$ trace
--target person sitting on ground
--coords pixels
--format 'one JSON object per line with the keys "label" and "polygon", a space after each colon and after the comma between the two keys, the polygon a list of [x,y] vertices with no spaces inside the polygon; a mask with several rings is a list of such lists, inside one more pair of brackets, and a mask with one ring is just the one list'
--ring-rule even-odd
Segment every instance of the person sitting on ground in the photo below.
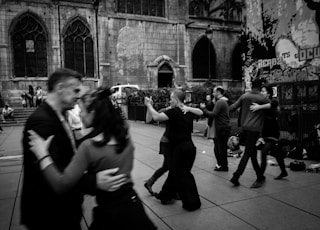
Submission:
{"label": "person sitting on ground", "polygon": [[14,109],[11,108],[11,106],[10,108],[8,104],[5,104],[5,106],[2,111],[2,119],[5,124],[6,120],[6,119],[11,118],[13,121],[14,119]]}

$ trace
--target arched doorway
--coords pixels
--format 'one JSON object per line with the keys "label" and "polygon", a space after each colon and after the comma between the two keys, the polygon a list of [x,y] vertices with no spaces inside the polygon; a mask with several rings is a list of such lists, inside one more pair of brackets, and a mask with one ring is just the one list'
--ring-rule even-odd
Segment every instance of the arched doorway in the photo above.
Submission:
{"label": "arched doorway", "polygon": [[158,88],[167,87],[172,87],[173,74],[173,70],[172,69],[169,65],[165,63],[159,68],[158,73]]}
{"label": "arched doorway", "polygon": [[215,73],[215,66],[216,60],[215,51],[213,46],[211,42],[208,38],[204,36],[197,43],[194,48],[192,56],[193,78],[198,79],[214,79],[216,78]]}

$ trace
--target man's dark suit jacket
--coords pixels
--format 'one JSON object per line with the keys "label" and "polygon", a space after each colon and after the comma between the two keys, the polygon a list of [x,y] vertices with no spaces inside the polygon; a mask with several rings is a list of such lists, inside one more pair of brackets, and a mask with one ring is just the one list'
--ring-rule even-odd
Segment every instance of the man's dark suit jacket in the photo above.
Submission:
{"label": "man's dark suit jacket", "polygon": [[[82,212],[83,191],[83,187],[77,186],[72,190],[65,194],[56,194],[52,189],[43,176],[36,158],[34,154],[30,151],[29,138],[28,130],[33,130],[45,139],[54,134],[49,150],[50,154],[58,169],[62,172],[70,162],[74,154],[71,141],[56,113],[45,101],[40,106],[27,120],[23,134],[24,173],[23,184],[21,199],[21,223],[25,225],[30,229],[56,229],[81,230],[80,224]],[[91,176],[85,183],[89,187],[95,189],[95,176]]]}

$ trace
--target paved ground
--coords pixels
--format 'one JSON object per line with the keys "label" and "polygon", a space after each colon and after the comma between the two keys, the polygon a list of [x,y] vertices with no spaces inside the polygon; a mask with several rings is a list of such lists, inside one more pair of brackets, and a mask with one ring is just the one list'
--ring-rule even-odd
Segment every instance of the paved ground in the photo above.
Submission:
{"label": "paved ground", "polygon": [[[131,131],[136,148],[133,175],[135,187],[143,201],[148,214],[160,230],[227,229],[247,230],[254,229],[315,229],[320,229],[320,173],[289,172],[289,177],[281,181],[276,181],[272,178],[279,173],[278,167],[269,166],[266,173],[267,180],[264,187],[257,189],[249,189],[255,178],[250,162],[240,181],[242,186],[235,188],[230,184],[229,180],[239,161],[239,158],[229,158],[229,172],[216,172],[212,170],[215,163],[212,151],[212,143],[196,133],[193,138],[197,148],[197,156],[193,171],[201,198],[202,206],[200,210],[193,212],[187,212],[183,210],[179,201],[172,205],[162,206],[159,201],[149,195],[143,186],[144,181],[162,164],[162,156],[158,154],[158,148],[159,140],[164,130],[163,128],[138,122],[131,122]],[[19,208],[22,171],[21,160],[21,141],[22,127],[5,127],[4,132],[0,134],[0,230],[16,230],[25,228],[19,224]],[[93,197],[86,197],[84,205],[86,222],[91,223],[91,209],[94,204]],[[153,186],[155,191],[159,190],[165,178],[165,176]],[[195,124],[195,129],[202,129],[204,122]],[[88,228],[83,220],[83,230]],[[287,158],[287,163],[293,160]]]}

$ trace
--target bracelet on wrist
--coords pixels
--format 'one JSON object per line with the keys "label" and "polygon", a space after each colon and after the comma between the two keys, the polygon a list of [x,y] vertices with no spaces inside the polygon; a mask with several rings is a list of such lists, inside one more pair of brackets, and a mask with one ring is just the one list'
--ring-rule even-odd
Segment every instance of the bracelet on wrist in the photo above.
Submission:
{"label": "bracelet on wrist", "polygon": [[49,165],[53,164],[53,162],[51,158],[52,157],[49,157],[45,158],[41,161],[39,165],[40,165],[40,168],[43,172]]}
{"label": "bracelet on wrist", "polygon": [[50,157],[49,153],[48,155],[46,155],[41,158],[36,162],[39,163],[45,159],[45,158]]}

